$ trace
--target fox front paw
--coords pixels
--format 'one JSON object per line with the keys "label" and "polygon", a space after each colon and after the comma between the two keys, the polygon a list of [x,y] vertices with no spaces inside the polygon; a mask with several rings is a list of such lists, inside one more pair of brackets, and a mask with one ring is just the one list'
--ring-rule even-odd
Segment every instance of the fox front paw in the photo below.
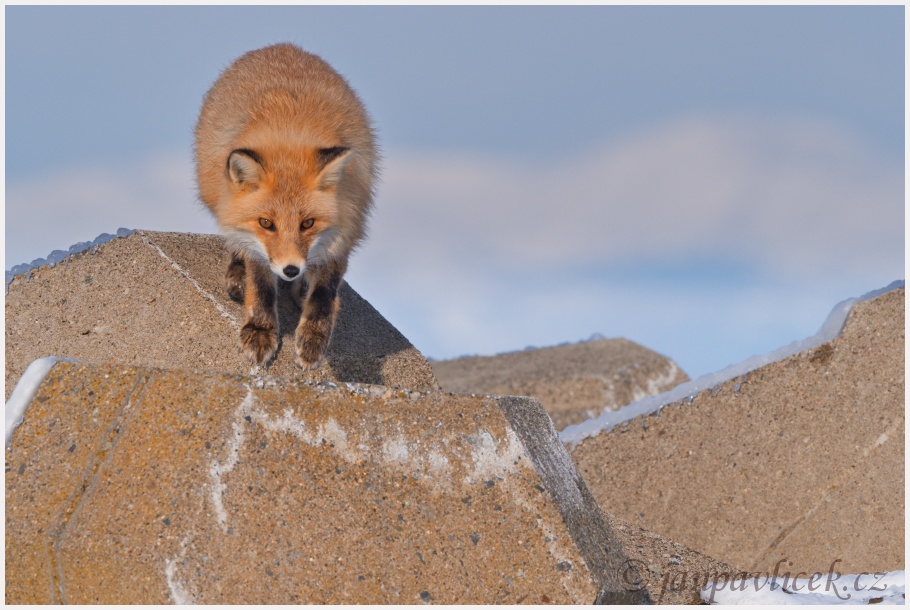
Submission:
{"label": "fox front paw", "polygon": [[298,327],[295,334],[296,350],[296,360],[299,365],[306,370],[316,369],[323,355],[328,344],[332,329],[327,320],[317,321],[305,320]]}
{"label": "fox front paw", "polygon": [[232,300],[242,303],[244,301],[245,287],[245,266],[243,260],[235,259],[229,266],[225,276],[225,285],[227,293]]}
{"label": "fox front paw", "polygon": [[276,330],[273,328],[263,328],[247,322],[242,328],[240,333],[241,345],[241,350],[250,362],[255,365],[264,365],[273,357],[277,350],[278,339]]}

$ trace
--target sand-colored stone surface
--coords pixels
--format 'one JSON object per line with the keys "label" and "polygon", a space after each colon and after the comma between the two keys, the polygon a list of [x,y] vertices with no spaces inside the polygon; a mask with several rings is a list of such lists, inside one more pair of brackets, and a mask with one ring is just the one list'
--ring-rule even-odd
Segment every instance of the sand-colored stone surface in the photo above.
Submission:
{"label": "sand-colored stone surface", "polygon": [[451,395],[440,391],[420,392],[365,385],[299,381],[125,366],[59,362],[51,370],[12,437],[6,460],[6,603],[490,603],[695,602],[698,598],[696,582],[730,567],[601,513],[538,402],[530,398]]}
{"label": "sand-colored stone surface", "polygon": [[366,386],[354,387],[267,382],[260,388],[252,378],[116,366],[59,363],[51,372],[15,434],[7,458],[7,603],[250,603],[593,602],[600,591],[524,446],[496,400]]}
{"label": "sand-colored stone surface", "polygon": [[626,339],[604,339],[501,354],[493,356],[473,356],[430,363],[441,387],[448,391],[466,393],[474,392],[502,395],[524,395],[538,398],[552,418],[557,431],[597,416],[606,410],[613,410],[647,396],[662,393],[689,379],[687,375],[670,359]]}
{"label": "sand-colored stone surface", "polygon": [[838,339],[729,381],[690,400],[667,405],[657,414],[636,418],[604,434],[587,439],[571,451],[573,459],[604,511],[746,571],[773,569],[783,559],[779,572],[827,572],[836,560],[835,569],[843,574],[904,569],[904,396],[904,288],[900,288],[856,305]]}
{"label": "sand-colored stone surface", "polygon": [[[6,398],[30,361],[45,356],[67,357],[92,362],[109,362],[183,369],[249,373],[252,369],[239,352],[239,330],[243,322],[243,306],[229,299],[222,285],[228,258],[219,236],[139,231],[127,238],[117,239],[97,247],[97,253],[80,253],[54,267],[44,266],[14,278],[6,298]],[[438,387],[429,364],[416,348],[345,282],[341,290],[342,309],[321,369],[306,373],[293,362],[293,335],[300,311],[284,291],[279,302],[282,346],[266,373],[287,378],[360,382],[427,390]]]}

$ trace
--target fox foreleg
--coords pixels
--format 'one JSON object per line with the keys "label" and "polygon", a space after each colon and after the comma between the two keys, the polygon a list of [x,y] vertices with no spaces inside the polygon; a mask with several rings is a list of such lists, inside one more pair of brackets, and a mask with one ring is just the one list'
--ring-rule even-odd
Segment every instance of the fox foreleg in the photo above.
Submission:
{"label": "fox foreleg", "polygon": [[295,334],[296,356],[297,363],[305,369],[315,368],[322,357],[331,337],[340,304],[338,291],[344,268],[332,263],[307,270],[307,283],[302,285],[307,290],[303,301],[301,318]]}
{"label": "fox foreleg", "polygon": [[269,266],[252,257],[245,257],[245,287],[244,291],[245,321],[240,333],[242,352],[253,365],[265,365],[277,352],[278,342],[277,280]]}

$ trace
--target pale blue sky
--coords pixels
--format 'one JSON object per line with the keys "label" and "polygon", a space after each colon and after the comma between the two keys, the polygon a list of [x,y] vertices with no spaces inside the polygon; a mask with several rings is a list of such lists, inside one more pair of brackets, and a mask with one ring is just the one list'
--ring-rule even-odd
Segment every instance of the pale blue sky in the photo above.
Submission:
{"label": "pale blue sky", "polygon": [[6,268],[122,226],[177,231],[215,231],[214,225],[195,201],[190,139],[202,96],[221,70],[244,51],[287,39],[323,56],[357,88],[376,124],[386,159],[370,238],[353,258],[348,280],[427,355],[441,358],[574,341],[596,332],[631,339],[674,358],[691,376],[708,372],[815,332],[835,302],[882,286],[904,276],[904,7],[852,7],[42,7],[6,6]]}

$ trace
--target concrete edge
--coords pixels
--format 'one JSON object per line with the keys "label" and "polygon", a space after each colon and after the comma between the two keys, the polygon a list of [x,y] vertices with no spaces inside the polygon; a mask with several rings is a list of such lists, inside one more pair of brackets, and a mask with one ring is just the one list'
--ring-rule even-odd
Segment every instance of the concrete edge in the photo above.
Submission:
{"label": "concrete edge", "polygon": [[55,365],[59,362],[78,362],[73,359],[49,356],[32,361],[23,373],[5,405],[5,443],[8,449],[14,432],[23,421],[25,412],[37,393],[44,380]]}
{"label": "concrete edge", "polygon": [[616,426],[641,416],[653,414],[669,404],[692,399],[703,392],[711,390],[737,377],[744,376],[765,366],[830,342],[840,336],[853,308],[857,304],[905,287],[905,280],[897,280],[882,288],[871,291],[861,296],[845,299],[834,306],[817,333],[802,340],[795,341],[763,355],[754,356],[714,373],[710,373],[688,382],[679,385],[667,392],[640,400],[625,406],[616,411],[609,411],[585,422],[567,427],[559,433],[561,442],[574,449],[586,439],[608,433]]}
{"label": "concrete edge", "polygon": [[629,561],[623,552],[619,538],[608,524],[604,515],[574,465],[564,445],[559,440],[551,419],[535,397],[495,397],[499,403],[507,420],[525,446],[535,448],[528,452],[539,475],[549,489],[566,525],[600,590],[598,598],[591,603],[606,604],[641,604],[650,602],[646,591],[627,591],[620,585],[617,576],[624,570],[629,571]]}
{"label": "concrete edge", "polygon": [[8,294],[10,284],[17,275],[29,274],[31,270],[46,266],[54,266],[58,263],[67,260],[71,256],[93,249],[117,238],[125,238],[137,231],[121,227],[113,234],[103,233],[99,235],[92,242],[78,242],[70,246],[66,251],[60,250],[54,250],[45,258],[35,259],[29,263],[18,264],[5,271],[6,290]]}

